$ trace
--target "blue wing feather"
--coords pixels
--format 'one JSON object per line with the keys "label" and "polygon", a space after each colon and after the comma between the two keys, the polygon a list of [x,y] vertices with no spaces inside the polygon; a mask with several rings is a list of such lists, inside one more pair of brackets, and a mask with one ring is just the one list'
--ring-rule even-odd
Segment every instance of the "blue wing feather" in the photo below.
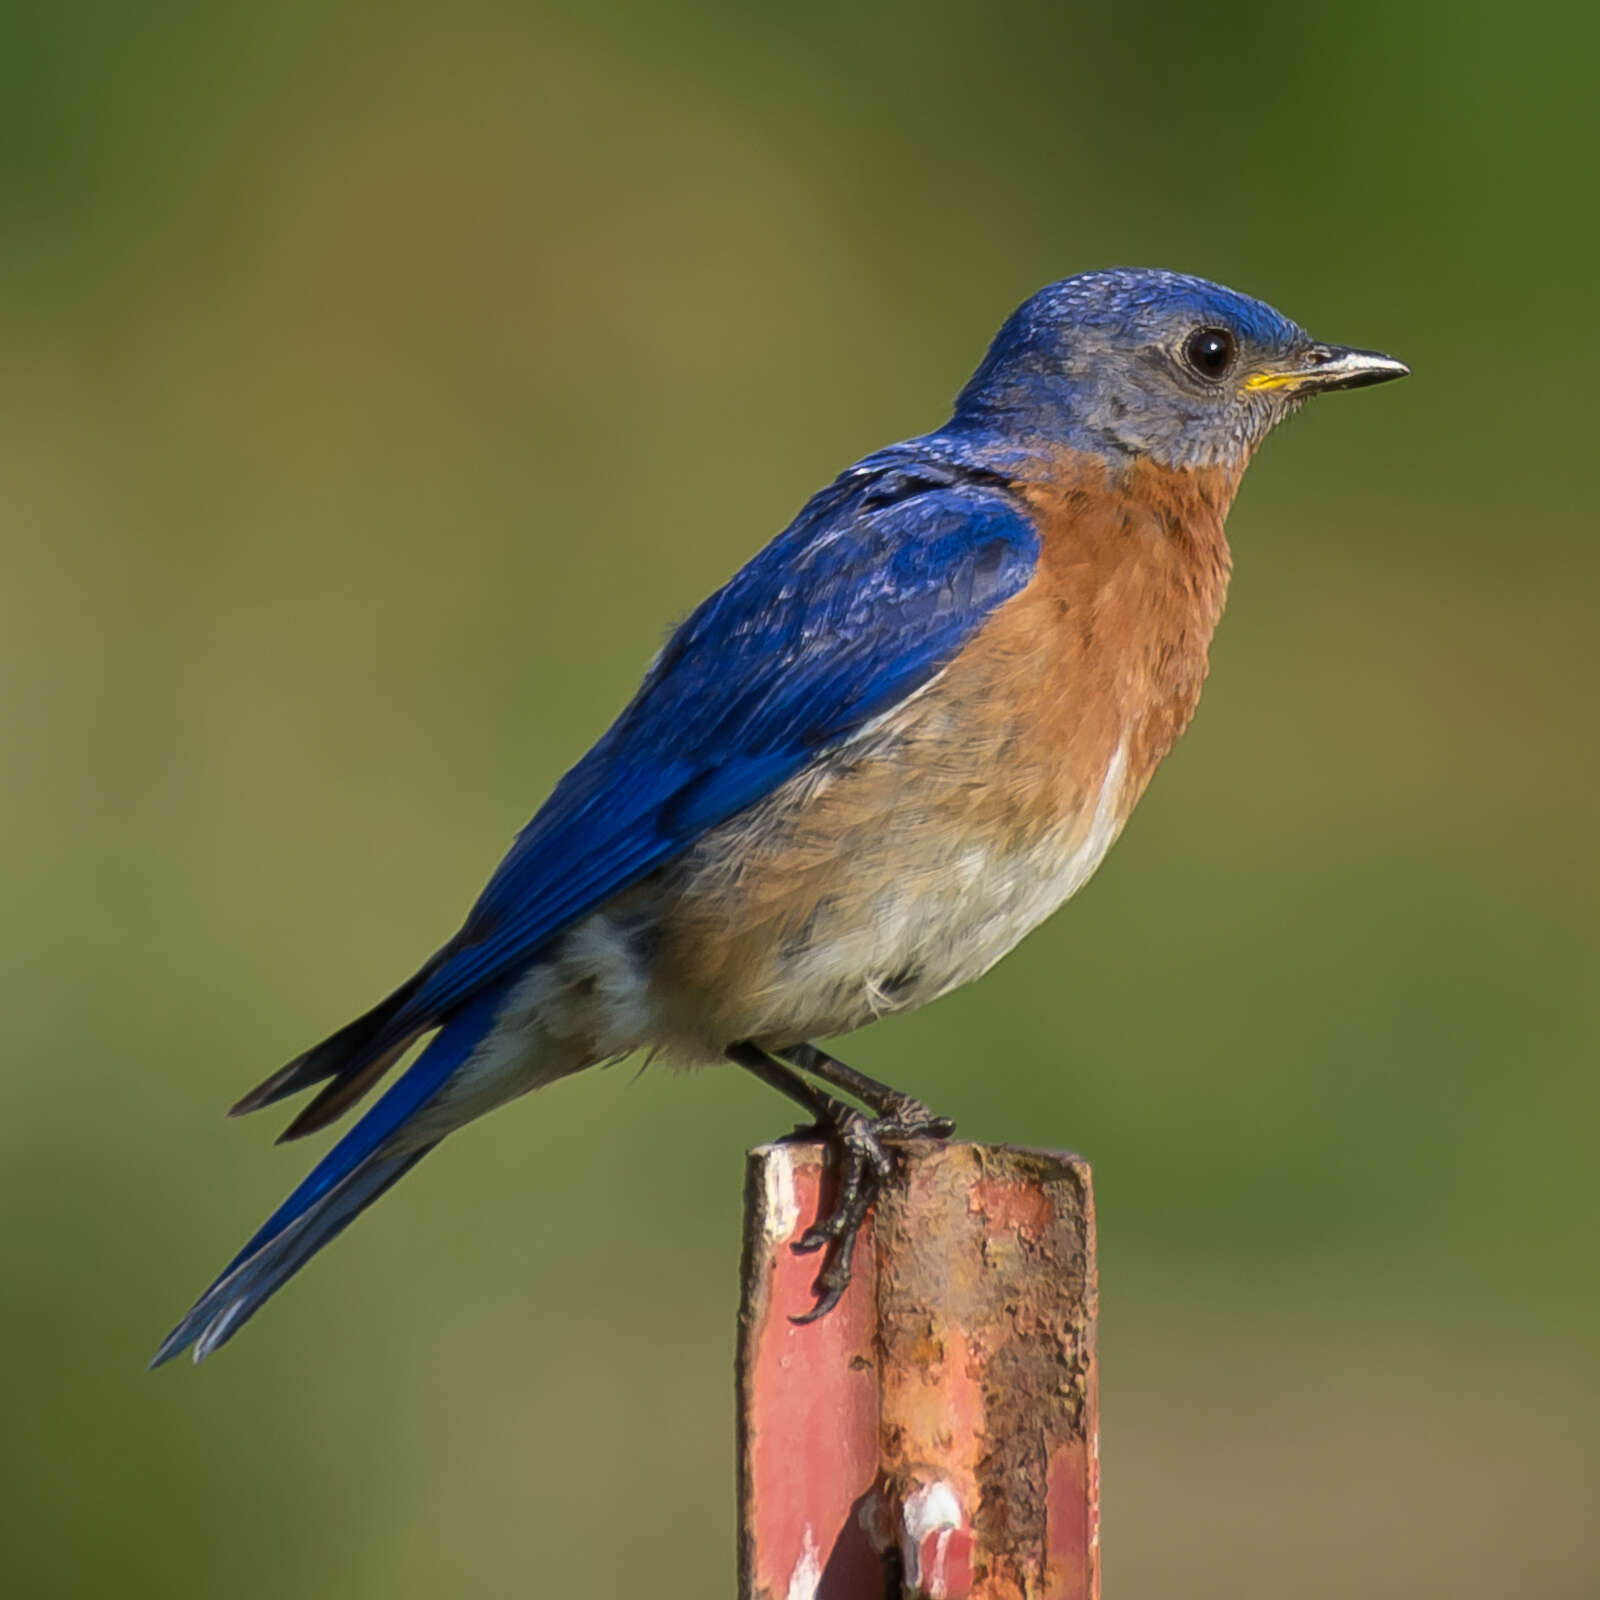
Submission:
{"label": "blue wing feather", "polygon": [[197,1361],[227,1341],[282,1284],[430,1150],[433,1143],[397,1147],[390,1142],[472,1054],[491,1025],[503,997],[490,988],[459,1010],[406,1072],[324,1157],[250,1238],[163,1341],[149,1365],[159,1367],[193,1345]]}
{"label": "blue wing feather", "polygon": [[894,498],[869,462],[816,498],[798,519],[683,623],[618,721],[566,777],[523,832],[479,898],[460,935],[404,1007],[400,1026],[447,1013],[483,985],[528,962],[562,930],[802,770],[818,751],[849,735],[931,680],[1000,604],[1027,585],[1036,564],[1039,538],[1025,511],[1003,487],[940,473],[932,484],[896,463]]}
{"label": "blue wing feather", "polygon": [[455,936],[426,967],[372,1011],[275,1073],[234,1108],[251,1111],[326,1079],[334,1080],[292,1123],[288,1137],[324,1126],[358,1098],[371,1068],[450,1016],[484,987],[518,975],[564,929],[802,770],[818,752],[851,734],[932,679],[999,605],[1029,582],[1038,556],[1037,530],[1003,478],[954,456],[952,441],[933,435],[867,459],[813,499],[798,518],[678,629],[615,724],[563,780],[518,838]]}
{"label": "blue wing feather", "polygon": [[821,750],[850,735],[934,678],[1002,603],[1027,585],[1037,562],[1038,538],[1030,519],[1003,485],[918,456],[915,444],[866,461],[812,501],[798,519],[682,624],[617,722],[565,778],[514,844],[455,938],[430,965],[373,1012],[271,1078],[240,1105],[247,1110],[329,1076],[337,1109],[340,1085],[421,1031],[442,1028],[420,1057],[275,1211],[161,1345],[157,1365],[192,1344],[201,1356],[225,1342],[283,1282],[432,1148],[407,1142],[402,1131],[478,1048],[520,973],[564,929],[796,774]]}

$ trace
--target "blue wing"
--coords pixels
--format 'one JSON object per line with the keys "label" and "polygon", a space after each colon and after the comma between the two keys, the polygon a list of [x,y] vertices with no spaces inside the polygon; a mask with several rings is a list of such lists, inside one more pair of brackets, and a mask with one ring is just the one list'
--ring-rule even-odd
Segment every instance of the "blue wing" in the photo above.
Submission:
{"label": "blue wing", "polygon": [[252,1110],[328,1077],[334,1080],[291,1127],[290,1136],[320,1127],[348,1106],[409,1043],[490,986],[521,972],[567,927],[802,770],[812,758],[931,681],[998,606],[1028,584],[1038,558],[1038,536],[1026,511],[1002,481],[922,454],[913,443],[871,457],[814,498],[798,518],[680,626],[617,721],[562,781],[517,839],[451,942],[418,974],[379,1006],[270,1078],[234,1109]]}
{"label": "blue wing", "polygon": [[923,686],[945,666],[995,607],[1027,585],[1037,557],[1037,535],[1017,503],[1001,490],[967,483],[932,485],[900,472],[825,496],[687,620],[653,667],[635,699],[524,830],[473,908],[457,948],[424,980],[412,1004],[429,1012],[446,1010],[509,969],[522,967],[563,929],[801,771],[812,758]]}
{"label": "blue wing", "polygon": [[520,975],[564,929],[802,770],[811,759],[931,681],[998,606],[1029,583],[1039,554],[1036,529],[1004,485],[903,447],[868,460],[813,500],[796,521],[680,627],[617,722],[566,777],[519,837],[450,944],[385,1002],[270,1078],[234,1109],[250,1110],[324,1079],[333,1079],[290,1127],[290,1136],[323,1125],[352,1103],[425,1031],[441,1029],[425,1051],[277,1209],[162,1343],[153,1365],[194,1344],[197,1359],[226,1342],[277,1288],[432,1148],[408,1141],[404,1129],[475,1051]]}

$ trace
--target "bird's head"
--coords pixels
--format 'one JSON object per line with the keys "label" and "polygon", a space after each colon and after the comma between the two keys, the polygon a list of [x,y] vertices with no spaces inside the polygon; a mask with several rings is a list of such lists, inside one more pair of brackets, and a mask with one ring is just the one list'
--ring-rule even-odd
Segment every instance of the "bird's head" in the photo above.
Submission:
{"label": "bird's head", "polygon": [[1172,468],[1210,467],[1241,468],[1269,431],[1311,394],[1387,381],[1408,374],[1405,364],[1375,352],[1321,343],[1268,305],[1206,280],[1163,271],[1118,269],[1084,274],[1048,286],[1023,303],[1002,327],[984,361],[957,401],[953,425],[982,428],[1018,444],[1055,443],[1116,456],[1143,457]]}

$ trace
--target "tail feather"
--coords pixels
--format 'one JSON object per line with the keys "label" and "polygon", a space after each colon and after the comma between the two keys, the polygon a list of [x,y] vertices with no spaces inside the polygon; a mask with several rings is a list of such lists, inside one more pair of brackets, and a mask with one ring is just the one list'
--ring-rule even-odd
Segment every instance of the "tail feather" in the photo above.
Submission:
{"label": "tail feather", "polygon": [[420,1029],[399,1039],[395,1044],[350,1070],[341,1071],[301,1110],[278,1137],[277,1143],[290,1142],[326,1127],[359,1101],[410,1048],[424,1030]]}
{"label": "tail feather", "polygon": [[367,1085],[380,1073],[364,1076],[377,1060],[389,1066],[432,1023],[404,1016],[405,1008],[437,962],[437,956],[409,980],[367,1012],[276,1071],[231,1106],[229,1116],[241,1116],[260,1109],[331,1077],[342,1083],[358,1077]]}
{"label": "tail feather", "polygon": [[164,1364],[192,1345],[196,1364],[228,1341],[282,1284],[433,1148],[431,1144],[403,1154],[369,1159],[284,1230],[229,1268],[196,1303],[162,1343],[149,1364],[152,1369]]}
{"label": "tail feather", "polygon": [[442,1133],[424,1142],[407,1142],[405,1129],[471,1056],[492,1027],[502,999],[497,990],[476,997],[445,1025],[422,1054],[269,1217],[165,1339],[150,1364],[162,1365],[193,1343],[197,1362],[225,1342],[280,1286],[437,1144]]}

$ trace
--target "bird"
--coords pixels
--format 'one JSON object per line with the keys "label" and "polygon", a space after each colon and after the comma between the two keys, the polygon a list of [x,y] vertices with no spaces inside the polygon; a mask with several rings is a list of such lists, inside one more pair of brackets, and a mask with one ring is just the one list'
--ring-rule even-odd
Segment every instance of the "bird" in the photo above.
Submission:
{"label": "bird", "polygon": [[158,1347],[152,1367],[191,1347],[197,1363],[227,1342],[282,1284],[451,1133],[509,1100],[581,1070],[645,1051],[690,1065],[732,1061],[799,1104],[829,1142],[836,1173],[833,1204],[796,1246],[821,1255],[807,1321],[828,1313],[849,1281],[855,1235],[907,1142],[954,1132],[919,1100],[852,1069],[817,1043],[930,1002],[980,976],[1089,880],[1197,707],[1232,568],[1224,521],[1252,454],[1309,396],[1400,379],[1410,368],[1387,354],[1318,341],[1266,303],[1196,276],[1121,267],[1073,275],[1038,290],[1006,319],[942,427],[867,455],[814,495],[790,524],[675,628],[628,704],[523,828],[454,936],[384,1000],[267,1078],[231,1109],[240,1115],[317,1088],[281,1137],[295,1139],[333,1123],[426,1037],[423,1050],[254,1234]]}

